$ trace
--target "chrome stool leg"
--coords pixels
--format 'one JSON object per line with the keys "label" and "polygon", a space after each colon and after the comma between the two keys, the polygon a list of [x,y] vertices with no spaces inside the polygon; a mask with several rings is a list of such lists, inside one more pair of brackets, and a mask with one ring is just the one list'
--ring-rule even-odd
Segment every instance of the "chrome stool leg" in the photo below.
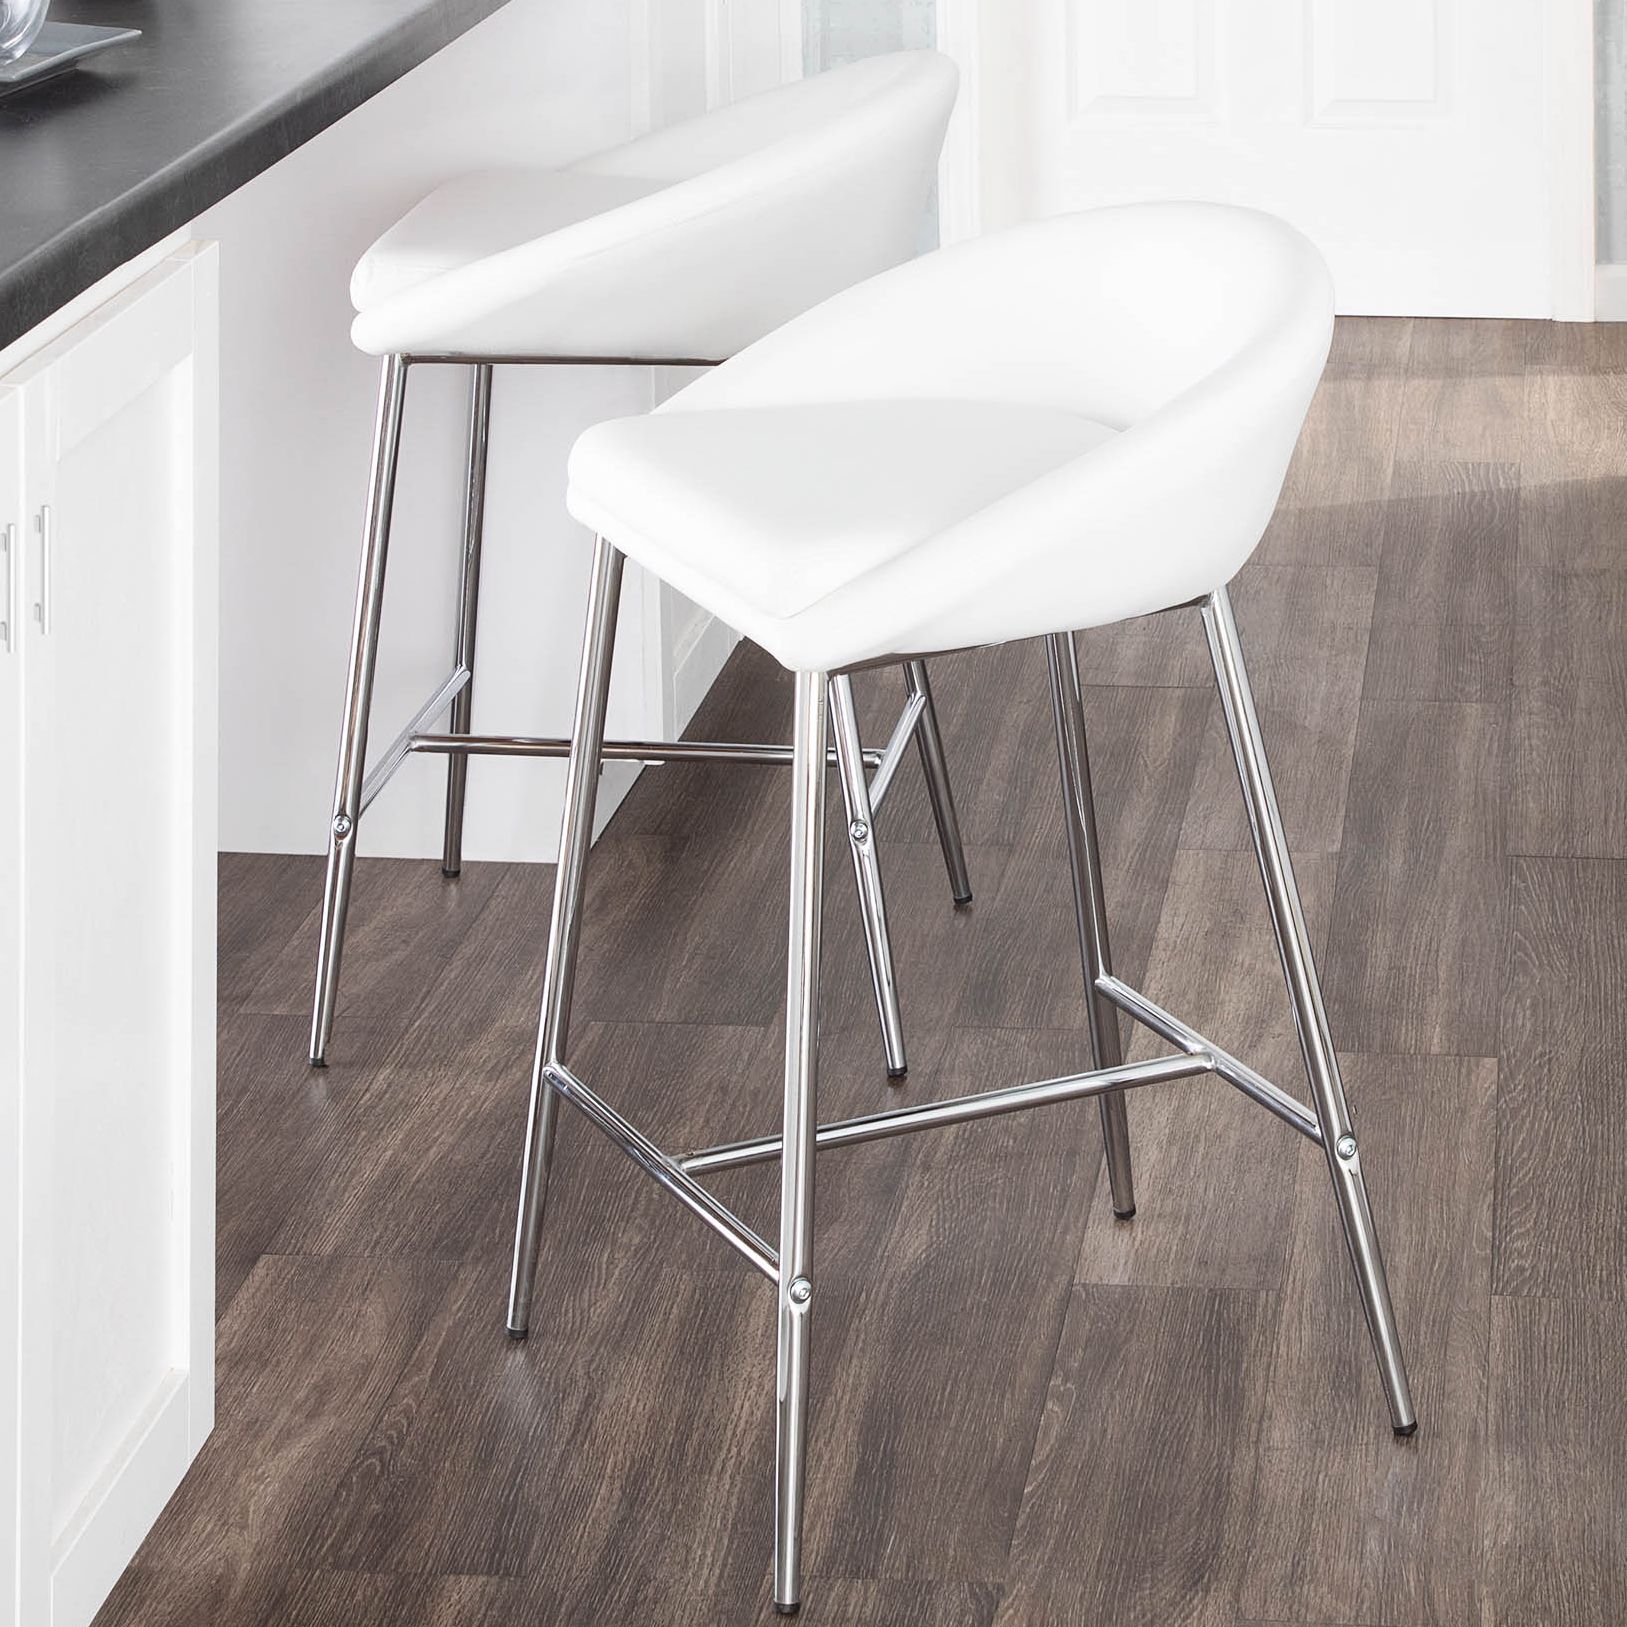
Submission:
{"label": "chrome stool leg", "polygon": [[1205,600],[1202,615],[1297,1029],[1342,1224],[1396,1434],[1412,1435],[1417,1423],[1355,1137],[1329,1029],[1308,934],[1228,594],[1222,587]]}
{"label": "chrome stool leg", "polygon": [[808,1395],[815,1116],[826,747],[826,680],[821,673],[797,673],[791,825],[790,914],[787,977],[780,1231],[779,1235],[774,1606],[779,1614],[794,1614],[799,1607]]}
{"label": "chrome stool leg", "polygon": [[577,701],[566,777],[563,819],[526,1134],[507,1326],[511,1337],[524,1338],[528,1331],[535,1270],[557,1120],[558,1098],[544,1071],[564,1061],[580,934],[587,861],[591,844],[624,556],[601,537],[595,545]]}
{"label": "chrome stool leg", "polygon": [[[1046,638],[1080,950],[1087,989],[1087,1021],[1094,1068],[1118,1067],[1123,1060],[1117,1010],[1100,990],[1101,980],[1112,976],[1110,947],[1076,649],[1071,633]],[[1116,1090],[1101,1095],[1099,1105],[1114,1215],[1126,1221],[1135,1215],[1133,1172],[1124,1091]]]}
{"label": "chrome stool leg", "polygon": [[841,675],[830,679],[830,702],[834,725],[834,742],[848,815],[848,833],[874,991],[880,1019],[888,1078],[897,1081],[907,1074],[907,1060],[873,819],[858,723],[850,677]]}
{"label": "chrome stool leg", "polygon": [[325,1067],[337,996],[344,934],[353,874],[388,547],[399,452],[407,366],[404,356],[387,356],[382,371],[357,600],[346,688],[345,709],[328,846],[309,1057],[312,1065]]}
{"label": "chrome stool leg", "polygon": [[947,763],[925,661],[915,660],[905,664],[904,671],[907,690],[912,698],[917,695],[924,697],[924,709],[915,734],[927,790],[950,882],[953,901],[957,907],[970,904],[973,895]]}
{"label": "chrome stool leg", "polygon": [[[471,371],[471,384],[464,530],[460,569],[458,619],[454,644],[454,667],[466,669],[471,674],[452,702],[448,733],[467,736],[471,729],[474,667],[484,521],[493,367],[489,364],[477,364]],[[464,815],[468,764],[467,752],[449,753],[442,868],[444,876],[455,877],[461,872]]]}

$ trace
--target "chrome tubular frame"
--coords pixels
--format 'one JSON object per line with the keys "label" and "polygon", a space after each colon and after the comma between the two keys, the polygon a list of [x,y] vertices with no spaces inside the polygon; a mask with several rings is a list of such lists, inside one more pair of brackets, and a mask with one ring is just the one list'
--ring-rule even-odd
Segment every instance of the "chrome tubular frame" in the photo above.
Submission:
{"label": "chrome tubular frame", "polygon": [[[867,796],[871,813],[879,809],[892,783],[905,752],[923,725],[928,696],[918,693],[912,695],[900,717],[884,751],[875,754],[865,753],[866,765],[875,769],[868,783]],[[841,680],[851,686],[851,679],[844,674]]]}
{"label": "chrome tubular frame", "polygon": [[360,817],[371,699],[376,664],[390,526],[400,448],[406,381],[406,362],[399,356],[386,358],[382,366],[362,554],[335,793],[329,834],[309,1056],[312,1065],[324,1066],[334,1018],[344,934],[354,868],[356,827]]}
{"label": "chrome tubular frame", "polygon": [[[454,641],[454,664],[470,676],[455,698],[448,727],[454,736],[467,735],[471,728],[476,637],[487,480],[493,368],[488,362],[471,368],[471,381],[463,545],[459,571],[458,614]],[[442,867],[443,874],[452,877],[461,873],[463,832],[468,765],[466,754],[449,756]]]}
{"label": "chrome tubular frame", "polygon": [[907,691],[922,701],[922,714],[916,736],[923,773],[951,886],[952,898],[957,907],[970,904],[973,897],[954,797],[925,661],[916,657],[903,665]]}
{"label": "chrome tubular frame", "polygon": [[[797,673],[793,758],[782,1131],[675,1156],[662,1151],[568,1068],[565,1051],[599,760],[610,754],[603,737],[622,558],[602,537],[596,548],[536,1055],[508,1321],[511,1335],[526,1334],[557,1100],[571,1101],[663,1188],[775,1284],[777,1313],[774,1606],[787,1615],[799,1608],[808,1415],[814,1157],[817,1152],[1094,1097],[1102,1112],[1114,1211],[1125,1219],[1134,1211],[1124,1093],[1150,1085],[1215,1073],[1325,1151],[1397,1435],[1417,1428],[1371,1213],[1234,620],[1224,589],[1202,601],[1202,610],[1315,1106],[1301,1102],[1112,974],[1077,654],[1071,634],[1046,640],[1093,1064],[1088,1071],[818,1125],[816,1103],[823,838],[830,734],[854,818],[869,816],[880,768],[866,787],[850,684],[842,674]],[[779,1245],[773,1249],[696,1179],[716,1171],[776,1161],[781,1168]],[[1120,1011],[1177,1046],[1175,1054],[1126,1063],[1120,1047]],[[908,677],[912,709],[882,757],[895,763],[905,741],[931,713],[924,677]],[[862,863],[864,842],[849,830],[862,897],[885,921],[879,874]]]}
{"label": "chrome tubular frame", "polygon": [[517,1338],[526,1337],[538,1246],[557,1122],[557,1098],[548,1073],[564,1066],[581,924],[581,912],[599,773],[624,557],[601,537],[595,544],[571,751],[568,761],[558,867],[551,916],[539,1031],[534,1059],[508,1317],[508,1333]]}
{"label": "chrome tubular frame", "polygon": [[603,367],[682,368],[708,369],[721,365],[720,358],[609,355],[597,356],[468,353],[448,352],[407,353],[402,359],[411,365],[492,366]]}
{"label": "chrome tubular frame", "polygon": [[1415,1432],[1417,1423],[1356,1141],[1328,1024],[1312,950],[1229,597],[1224,586],[1211,594],[1201,610],[1249,821],[1335,1197],[1396,1433],[1405,1436]]}
{"label": "chrome tubular frame", "polygon": [[796,674],[791,830],[780,1207],[777,1301],[775,1541],[773,1597],[776,1613],[793,1614],[799,1607],[808,1402],[811,1271],[824,828],[827,678],[822,673]]}
{"label": "chrome tubular frame", "polygon": [[[697,762],[714,762],[761,766],[790,766],[793,759],[792,747],[766,744],[689,741],[634,741],[606,739],[601,754],[604,761],[640,761],[650,764]],[[563,759],[570,756],[571,741],[565,737],[532,737],[422,733],[413,735],[407,749],[415,753],[512,756]],[[862,754],[867,767],[879,769],[885,753],[867,748]],[[833,747],[827,754],[828,765],[836,766],[837,758]]]}
{"label": "chrome tubular frame", "polygon": [[[865,936],[869,945],[890,945],[883,887],[873,825],[874,816],[870,788],[865,778],[857,715],[849,676],[841,675],[829,679],[836,751],[849,820],[848,833]],[[879,1014],[888,1079],[900,1081],[908,1071],[893,958],[890,952],[870,955],[872,983]]]}
{"label": "chrome tubular frame", "polygon": [[[1087,1024],[1093,1061],[1098,1069],[1115,1067],[1123,1060],[1117,1013],[1099,990],[1099,980],[1112,974],[1106,908],[1082,705],[1082,689],[1074,640],[1070,633],[1049,636],[1046,642],[1078,935],[1086,993]],[[1136,1214],[1127,1114],[1122,1091],[1101,1096],[1100,1113],[1114,1215],[1123,1221]]]}
{"label": "chrome tubular frame", "polygon": [[771,1281],[779,1281],[778,1255],[763,1239],[699,1184],[676,1162],[658,1149],[646,1136],[560,1063],[553,1063],[543,1069],[547,1083],[566,1100],[581,1108],[588,1118],[644,1170]]}
{"label": "chrome tubular frame", "polygon": [[[448,757],[442,872],[450,878],[461,872],[469,756],[570,757],[571,741],[565,738],[472,734],[471,725],[494,370],[496,365],[711,367],[717,362],[701,358],[483,356],[446,354],[389,356],[384,363],[364,545],[328,855],[309,1054],[312,1065],[325,1065],[335,1011],[359,820],[409,755],[425,753]],[[452,672],[365,773],[366,751],[407,369],[420,365],[455,365],[470,370],[465,502]],[[850,825],[870,829],[911,739],[917,742],[956,906],[972,896],[953,798],[924,663],[917,659],[905,664],[907,703],[884,751],[860,749],[858,760],[872,775],[863,797],[863,776],[843,775]],[[892,953],[878,899],[880,874],[868,858],[860,871],[860,906],[882,1025],[888,1077],[903,1078],[905,1059]],[[795,754],[790,746],[744,743],[616,740],[603,743],[602,759],[645,763],[716,762],[789,767]],[[450,710],[445,732],[430,732],[435,719]]]}
{"label": "chrome tubular frame", "polygon": [[389,746],[363,783],[358,813],[364,813],[389,781],[411,750],[413,741],[424,728],[449,707],[455,707],[468,693],[473,679],[469,667],[460,665],[454,670]]}
{"label": "chrome tubular frame", "polygon": [[[1218,1071],[1215,1058],[1204,1051],[1127,1064],[982,1092],[938,1102],[885,1111],[819,1126],[814,1139],[819,1149],[843,1147],[927,1129],[946,1127],[996,1116]],[[780,1137],[765,1137],[710,1148],[675,1159],[678,1169],[691,1174],[777,1161],[783,1144]]]}
{"label": "chrome tubular frame", "polygon": [[1103,996],[1128,1015],[1172,1043],[1179,1045],[1188,1055],[1208,1057],[1216,1074],[1320,1146],[1323,1139],[1314,1112],[1261,1074],[1211,1042],[1144,995],[1109,974],[1098,979],[1096,986]]}

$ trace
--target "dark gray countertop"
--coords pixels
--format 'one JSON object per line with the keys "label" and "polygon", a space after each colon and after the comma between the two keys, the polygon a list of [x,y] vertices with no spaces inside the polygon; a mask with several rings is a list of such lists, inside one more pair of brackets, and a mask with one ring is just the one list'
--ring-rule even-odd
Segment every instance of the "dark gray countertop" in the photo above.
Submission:
{"label": "dark gray countertop", "polygon": [[186,223],[502,6],[505,0],[54,0],[52,20],[141,28],[143,40],[108,52],[68,75],[0,103],[0,350],[108,273]]}

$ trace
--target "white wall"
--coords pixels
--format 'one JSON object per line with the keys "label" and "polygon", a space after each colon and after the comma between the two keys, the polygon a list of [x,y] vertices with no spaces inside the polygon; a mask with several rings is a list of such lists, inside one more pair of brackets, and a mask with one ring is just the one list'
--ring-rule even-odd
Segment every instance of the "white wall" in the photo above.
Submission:
{"label": "white wall", "polygon": [[[651,70],[643,29],[664,0],[517,0],[203,217],[196,231],[222,243],[222,485],[221,844],[228,850],[319,852],[326,837],[378,368],[349,345],[347,283],[353,261],[384,228],[441,179],[481,165],[561,162],[627,138],[651,118],[695,110],[705,64],[681,18],[668,29]],[[563,470],[571,440],[592,421],[648,410],[658,384],[647,370],[505,369],[496,378],[474,727],[495,733],[567,733],[591,540],[563,511]],[[451,368],[412,371],[372,737],[382,748],[450,669],[466,380]],[[733,642],[722,629],[630,569],[610,727],[624,733],[662,732],[684,724]],[[465,848],[469,858],[552,859],[557,839],[563,764],[477,758],[471,765]],[[363,853],[438,856],[445,760],[409,759],[362,823]],[[606,817],[635,771],[607,772],[600,813]]]}

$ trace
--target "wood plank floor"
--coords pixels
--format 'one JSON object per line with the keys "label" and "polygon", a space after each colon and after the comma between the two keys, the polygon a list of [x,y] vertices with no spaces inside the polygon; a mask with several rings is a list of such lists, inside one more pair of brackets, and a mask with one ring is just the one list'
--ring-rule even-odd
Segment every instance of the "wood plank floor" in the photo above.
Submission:
{"label": "wood plank floor", "polygon": [[[1311,1627],[1618,1627],[1627,1617],[1627,641],[1627,327],[1346,320],[1270,533],[1235,594],[1369,1169],[1423,1425],[1411,1442],[1391,1437],[1318,1153],[1215,1081],[1133,1095],[1140,1215],[1112,1221],[1093,1110],[1083,1104],[830,1155],[821,1161],[806,1621],[919,1627]],[[315,860],[235,856],[222,861],[219,1428],[99,1619],[99,1627],[515,1627],[520,1623],[756,1623],[768,1612],[773,1342],[770,1293],[567,1111],[560,1140],[532,1340],[515,1346],[502,1333],[513,1185],[552,874],[540,868],[363,863],[331,1068],[302,1064],[319,876]],[[649,770],[597,848],[579,995],[579,1068],[668,1146],[728,1138],[776,1125],[787,782],[772,770]],[[1083,1066],[1083,1017],[1042,656],[1022,646],[946,658],[935,671],[978,897],[953,913],[913,762],[881,818],[913,1066],[907,1100]],[[1119,971],[1297,1089],[1295,1046],[1195,616],[1184,612],[1081,640]],[[831,1117],[899,1100],[883,1080],[845,855],[831,849],[821,1107]],[[766,740],[788,734],[789,686],[759,655],[738,654],[696,728]],[[746,1169],[718,1179],[724,1197],[772,1232],[773,1173]],[[873,733],[899,699],[893,675],[861,682]]]}

